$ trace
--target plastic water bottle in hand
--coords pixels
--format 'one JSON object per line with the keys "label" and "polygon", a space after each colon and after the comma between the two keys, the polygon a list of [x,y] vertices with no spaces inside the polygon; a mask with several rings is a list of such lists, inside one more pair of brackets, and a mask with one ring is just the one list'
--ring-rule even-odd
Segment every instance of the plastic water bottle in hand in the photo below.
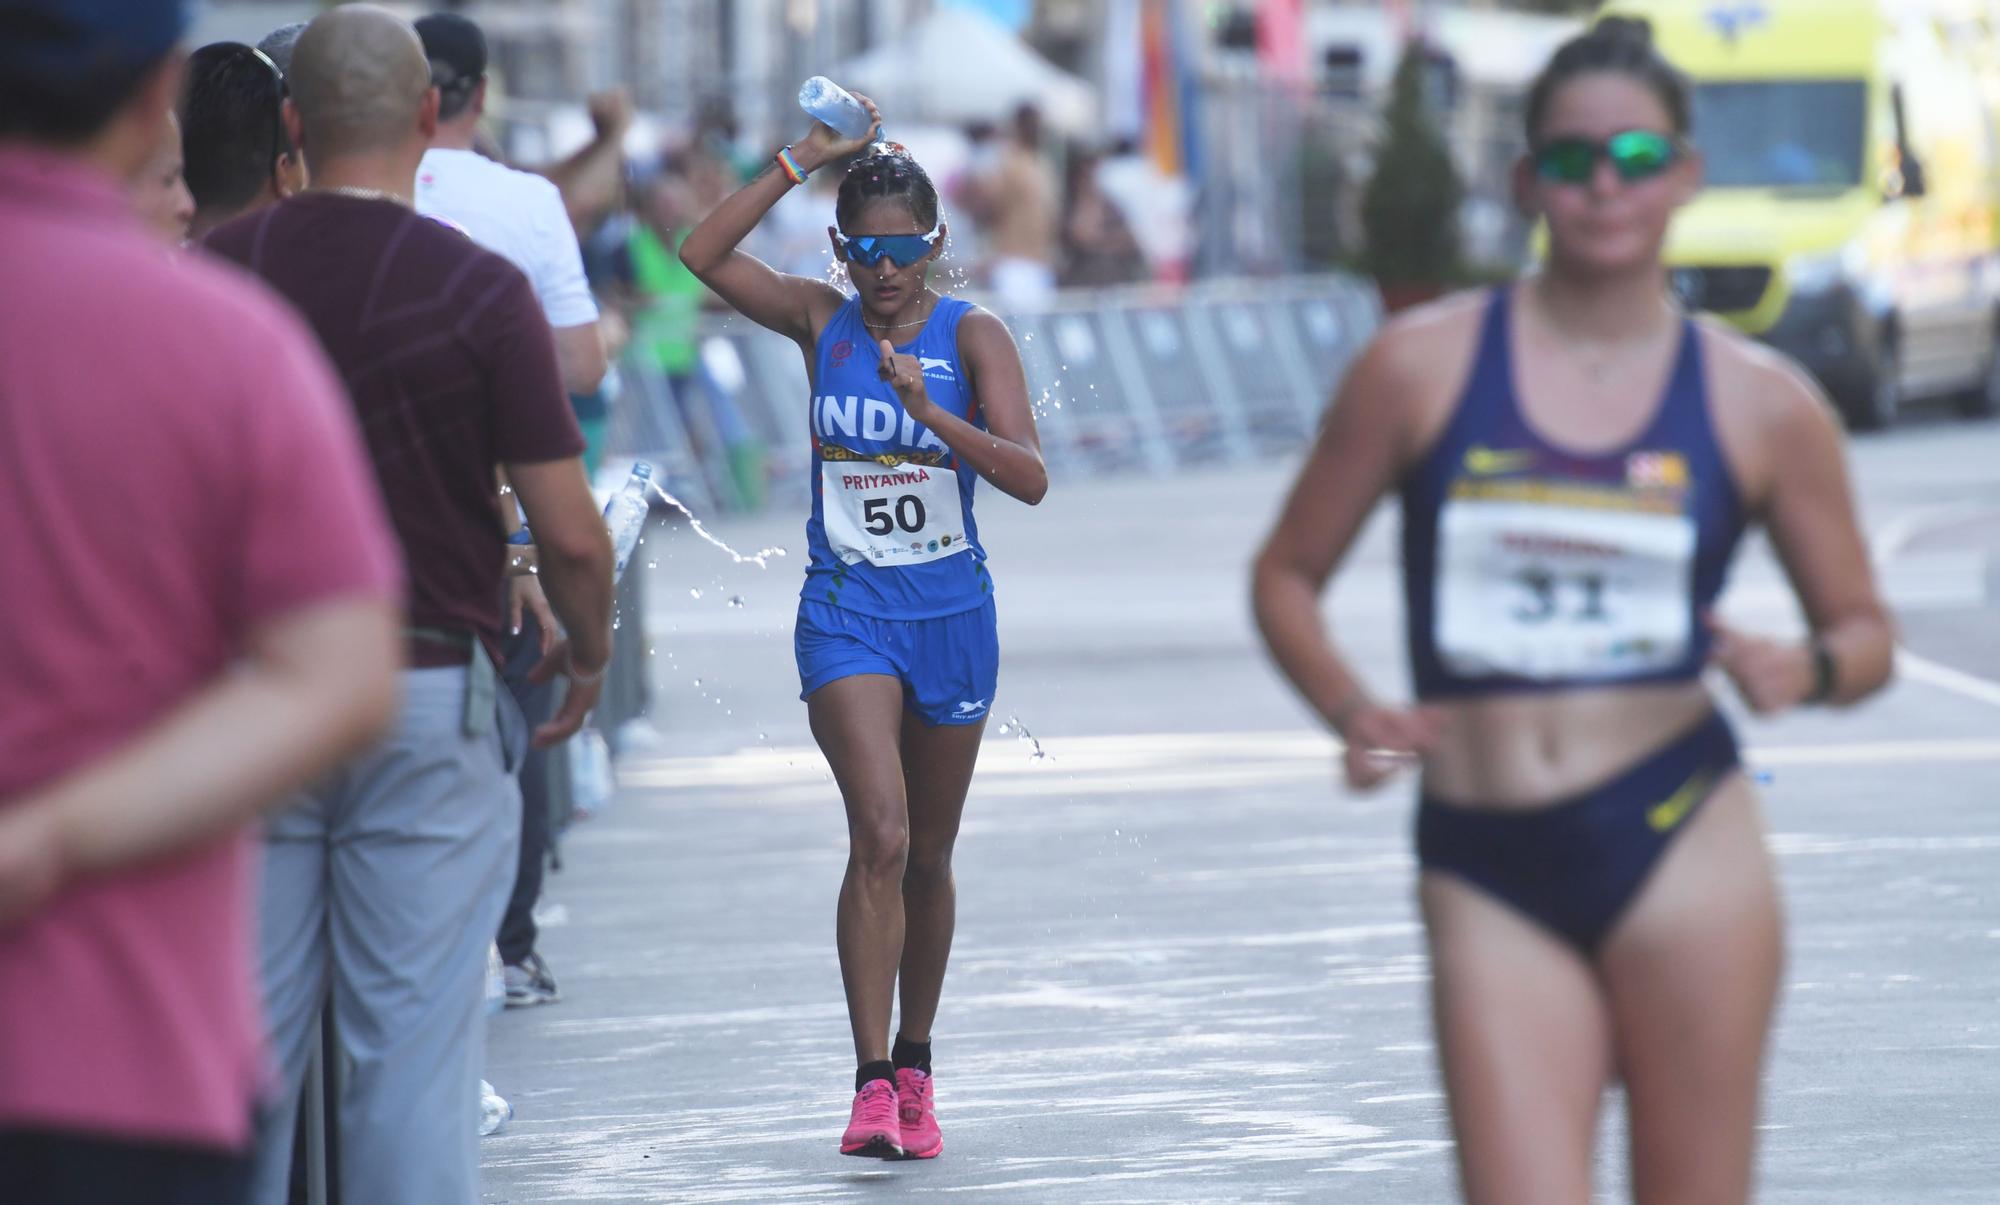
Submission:
{"label": "plastic water bottle in hand", "polygon": [[799,105],[805,113],[830,127],[847,139],[859,139],[867,134],[872,123],[866,107],[851,94],[824,76],[813,76],[802,85],[798,95]]}
{"label": "plastic water bottle in hand", "polygon": [[572,806],[578,819],[589,819],[603,814],[615,797],[616,777],[608,743],[601,731],[587,727],[570,742],[569,755]]}
{"label": "plastic water bottle in hand", "polygon": [[606,506],[604,516],[614,547],[614,581],[621,577],[641,536],[650,507],[650,493],[653,469],[648,462],[640,461],[635,463],[625,484]]}

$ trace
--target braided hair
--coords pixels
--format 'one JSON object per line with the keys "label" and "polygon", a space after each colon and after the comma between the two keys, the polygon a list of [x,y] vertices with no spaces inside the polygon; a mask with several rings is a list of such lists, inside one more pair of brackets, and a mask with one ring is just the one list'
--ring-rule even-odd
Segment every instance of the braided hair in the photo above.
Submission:
{"label": "braided hair", "polygon": [[1628,76],[1648,88],[1666,109],[1676,138],[1689,134],[1691,121],[1688,79],[1659,53],[1653,42],[1650,22],[1640,18],[1606,17],[1585,33],[1566,41],[1532,84],[1525,106],[1526,135],[1531,146],[1541,137],[1541,126],[1554,95],[1561,86],[1581,75],[1604,72]]}
{"label": "braided hair", "polygon": [[938,194],[929,176],[906,149],[896,144],[878,143],[851,164],[840,186],[836,202],[836,222],[844,231],[858,219],[863,209],[876,200],[893,199],[905,204],[916,223],[927,230],[937,226],[939,218]]}

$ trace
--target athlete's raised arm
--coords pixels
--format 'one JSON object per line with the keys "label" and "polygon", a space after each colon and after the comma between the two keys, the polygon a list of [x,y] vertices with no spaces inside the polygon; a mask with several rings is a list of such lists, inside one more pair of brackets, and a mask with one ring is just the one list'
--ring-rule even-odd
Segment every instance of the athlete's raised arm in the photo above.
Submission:
{"label": "athlete's raised arm", "polygon": [[1027,393],[1024,371],[1017,347],[1002,320],[989,312],[979,308],[965,316],[958,329],[958,346],[987,426],[984,430],[935,404],[927,396],[920,362],[916,357],[896,353],[886,340],[879,343],[883,372],[912,418],[931,430],[966,464],[1000,490],[1030,505],[1038,504],[1046,494],[1049,482]]}
{"label": "athlete's raised arm", "polygon": [[[793,339],[809,350],[815,331],[815,314],[830,314],[846,300],[840,292],[826,282],[779,272],[741,249],[740,244],[795,182],[776,162],[728,198],[686,235],[679,252],[682,263],[731,307],[762,326]],[[823,123],[815,122],[810,133],[788,151],[795,165],[806,174],[849,157],[875,138],[880,124],[879,112],[869,99],[858,96],[874,120],[867,134],[858,139],[845,138]]]}

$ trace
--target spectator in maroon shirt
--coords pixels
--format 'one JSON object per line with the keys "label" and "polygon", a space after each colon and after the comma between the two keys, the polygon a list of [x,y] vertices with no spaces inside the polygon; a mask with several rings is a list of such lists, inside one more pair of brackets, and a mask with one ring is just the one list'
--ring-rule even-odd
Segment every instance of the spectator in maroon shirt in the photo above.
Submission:
{"label": "spectator in maroon shirt", "polygon": [[298,39],[288,76],[287,127],[309,165],[310,190],[217,228],[205,245],[255,271],[304,314],[346,382],[410,577],[405,707],[392,736],[272,821],[267,834],[262,917],[266,999],[285,1079],[259,1140],[257,1202],[283,1202],[298,1092],[313,1040],[312,1021],[329,988],[345,1073],[338,1120],[341,1194],[350,1201],[472,1205],[477,1201],[476,1121],[484,966],[515,872],[522,806],[511,773],[527,746],[519,710],[496,684],[506,555],[495,472],[503,467],[532,528],[548,600],[567,633],[537,670],[570,678],[565,704],[533,737],[544,746],[574,733],[595,701],[610,653],[611,547],[581,467],[584,444],[561,384],[551,332],[528,279],[508,261],[411,208],[417,168],[435,129],[438,100],[415,29],[385,9],[351,4],[320,15]]}
{"label": "spectator in maroon shirt", "polygon": [[120,187],[156,154],[176,87],[185,6],[176,0],[0,0],[0,686],[0,1201],[236,1205],[246,1199],[252,1112],[267,1072],[251,957],[252,818],[370,742],[389,725],[398,665],[396,554],[348,404],[312,335],[262,287],[195,257],[163,256]]}

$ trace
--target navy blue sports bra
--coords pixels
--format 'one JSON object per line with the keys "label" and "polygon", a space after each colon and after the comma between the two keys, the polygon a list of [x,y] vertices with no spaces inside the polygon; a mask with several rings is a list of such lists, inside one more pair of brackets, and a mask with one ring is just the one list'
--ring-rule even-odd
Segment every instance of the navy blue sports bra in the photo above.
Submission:
{"label": "navy blue sports bra", "polygon": [[1603,453],[1579,453],[1554,445],[1530,427],[1518,402],[1511,351],[1508,288],[1492,294],[1469,384],[1442,436],[1401,482],[1402,546],[1409,652],[1416,695],[1424,698],[1689,680],[1700,674],[1710,646],[1703,615],[1717,598],[1743,527],[1742,506],[1711,422],[1698,332],[1686,321],[1666,392],[1644,432],[1626,446]]}

